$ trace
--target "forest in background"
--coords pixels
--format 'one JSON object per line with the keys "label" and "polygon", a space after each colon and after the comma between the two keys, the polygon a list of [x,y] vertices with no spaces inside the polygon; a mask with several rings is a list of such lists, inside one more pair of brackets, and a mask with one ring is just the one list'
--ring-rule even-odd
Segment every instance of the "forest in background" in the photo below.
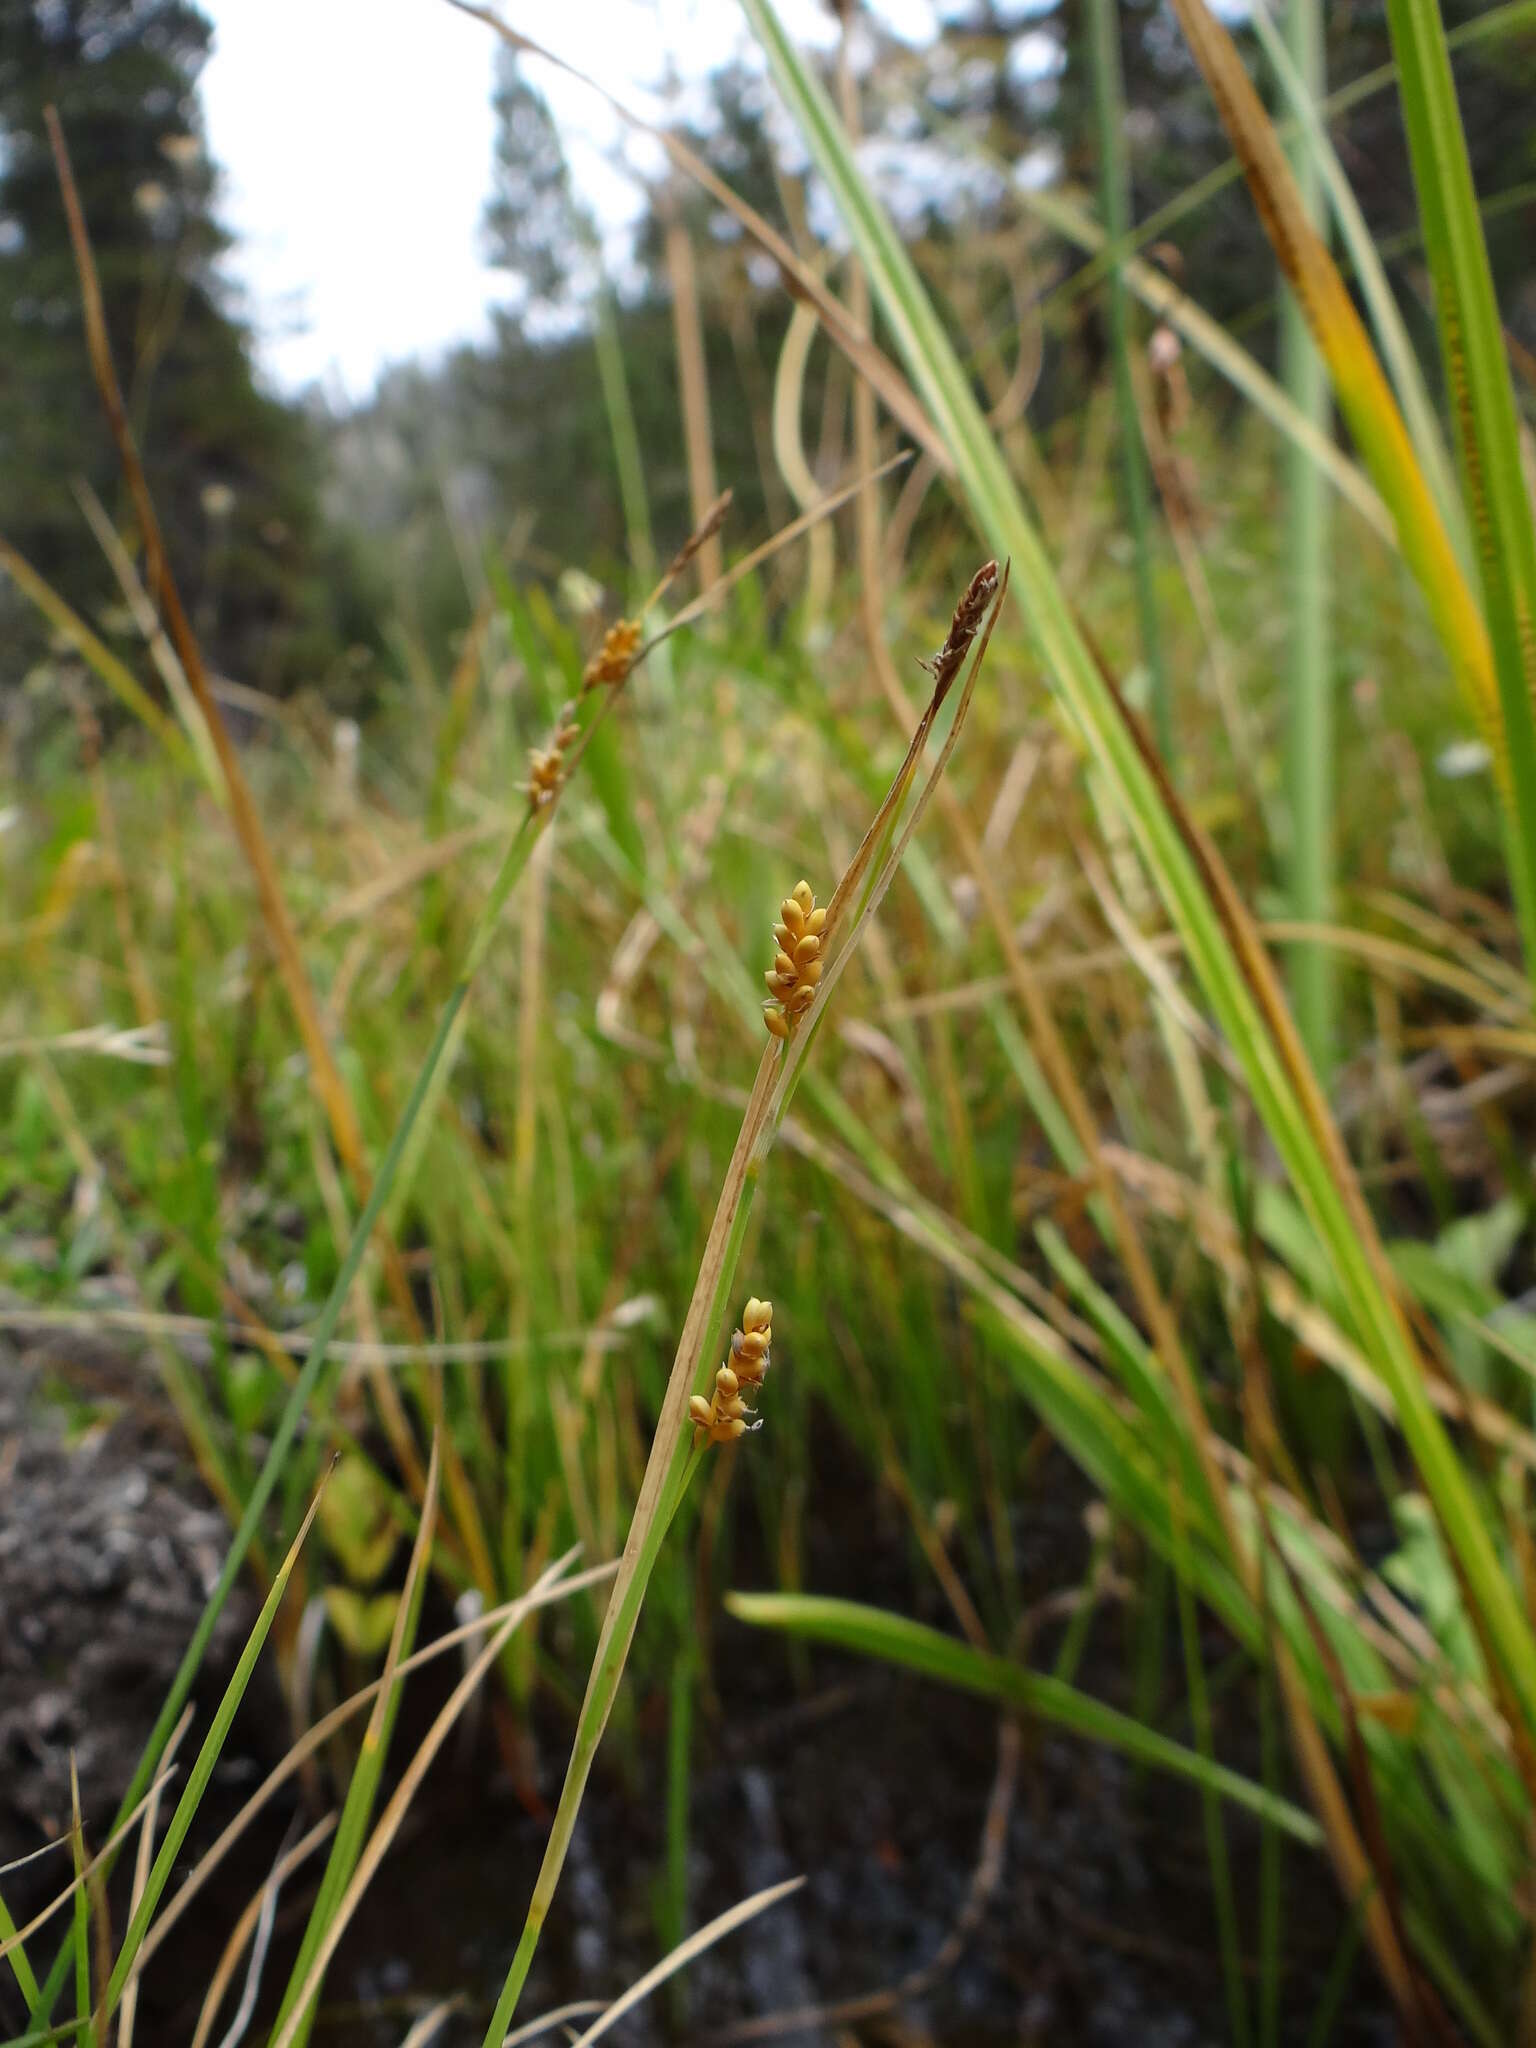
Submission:
{"label": "forest in background", "polygon": [[[51,101],[65,121],[100,270],[106,317],[178,570],[217,667],[264,692],[318,691],[339,710],[361,710],[397,661],[379,634],[385,601],[439,660],[462,606],[463,547],[516,545],[550,579],[571,564],[622,582],[626,526],[594,335],[607,320],[622,358],[648,367],[630,393],[654,523],[672,531],[689,507],[667,261],[668,225],[687,228],[697,265],[717,469],[749,530],[787,515],[771,458],[773,370],[788,318],[777,278],[729,215],[674,174],[646,188],[644,223],[617,285],[602,275],[599,228],[576,191],[532,66],[506,49],[499,56],[496,160],[486,166],[485,244],[516,290],[488,348],[461,348],[436,365],[399,364],[355,411],[273,396],[257,372],[250,320],[220,269],[227,246],[196,88],[211,29],[188,0],[4,0],[0,13],[0,264],[0,536],[117,647],[133,645],[135,629],[80,499],[88,491],[135,545],[108,438],[93,403],[63,212],[41,115]],[[860,57],[870,80],[865,153],[972,363],[1011,357],[1023,295],[1053,312],[1030,419],[1037,439],[1077,420],[1106,363],[1102,307],[1059,242],[1020,270],[1014,179],[1092,190],[1096,148],[1078,8],[974,3],[944,7],[938,40],[917,49],[861,23]],[[1526,264],[1536,167],[1536,58],[1519,38],[1468,53],[1459,78],[1493,260],[1515,342],[1536,350],[1536,286]],[[1172,17],[1156,1],[1119,9],[1133,217],[1145,222],[1222,158],[1220,120]],[[747,200],[769,216],[784,204],[824,232],[826,202],[758,73],[737,64],[689,86],[682,137]],[[1151,252],[1182,288],[1265,362],[1276,354],[1274,261],[1241,184],[1229,183]],[[1378,94],[1349,109],[1335,129],[1341,159],[1424,349],[1433,327],[1401,122],[1393,98]],[[1328,8],[1328,76],[1355,80],[1389,61],[1383,4]],[[35,610],[0,580],[10,685],[47,651]],[[819,361],[806,386],[813,465],[832,476],[843,452]],[[1450,28],[1479,10],[1449,6]]]}

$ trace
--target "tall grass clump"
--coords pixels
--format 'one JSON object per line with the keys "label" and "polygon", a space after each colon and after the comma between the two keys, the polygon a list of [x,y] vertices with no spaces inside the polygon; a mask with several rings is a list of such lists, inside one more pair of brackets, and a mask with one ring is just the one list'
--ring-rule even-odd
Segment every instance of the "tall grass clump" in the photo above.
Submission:
{"label": "tall grass clump", "polygon": [[[788,40],[768,0],[744,0],[779,86],[839,207],[909,375],[942,435],[981,531],[1013,556],[1023,609],[1047,676],[1138,850],[1291,1184],[1304,1243],[1372,1373],[1380,1380],[1451,1557],[1486,1664],[1487,1699],[1515,1767],[1505,1784],[1522,1811],[1532,1795],[1524,1764],[1536,1718],[1536,1637],[1505,1554],[1501,1516],[1475,1462],[1463,1457],[1430,1398],[1431,1369],[1405,1315],[1397,1281],[1255,927],[1213,847],[1183,808],[1066,598],[909,257],[891,228],[816,78]],[[1527,934],[1530,832],[1529,695],[1516,704],[1489,652],[1489,636],[1364,331],[1299,201],[1281,150],[1225,33],[1196,0],[1180,0],[1179,15],[1211,84],[1355,432],[1457,671],[1503,758],[1513,887]],[[1376,1957],[1406,2014],[1421,2011],[1405,1942],[1434,1940],[1422,1925],[1409,1931],[1382,1894],[1383,1875],[1366,1844],[1369,1814],[1354,1817],[1318,1741],[1316,1716],[1340,1738],[1350,1709],[1311,1645],[1311,1599],[1285,1619],[1286,1583],[1272,1579],[1269,1524],[1253,1521],[1212,1463],[1208,1420],[1184,1379],[1171,1333],[1154,1330],[1154,1378],[1181,1392],[1179,1429],[1187,1438],[1227,1561],[1277,1657],[1298,1762],[1325,1824],[1346,1896],[1363,1910]],[[1524,562],[1524,529],[1509,492],[1501,501],[1510,538],[1483,570],[1496,637],[1514,653],[1496,606],[1513,618]],[[1397,34],[1418,36],[1419,85],[1404,65],[1410,124],[1415,90],[1425,101],[1418,162],[1431,132],[1432,79],[1448,78],[1424,10],[1403,10]],[[1508,385],[1485,357],[1482,397],[1491,420]],[[1487,266],[1469,258],[1461,285],[1476,309]],[[1485,551],[1502,526],[1474,502]],[[1166,1491],[1138,1508],[1139,1520],[1170,1512]],[[1480,250],[1480,230],[1463,205],[1456,224]],[[1448,109],[1440,105],[1438,149],[1450,152]],[[1473,440],[1471,477],[1487,492]],[[1426,211],[1432,236],[1444,185]],[[1468,374],[1459,353],[1449,365],[1465,386]],[[1509,473],[1514,434],[1503,442],[1503,472]],[[1463,1813],[1468,1850],[1480,1829]],[[1458,189],[1443,162],[1436,176]]]}
{"label": "tall grass clump", "polygon": [[[1113,8],[1095,4],[1101,217],[1068,191],[1010,195],[1030,258],[1058,242],[1089,261],[1040,293],[1012,291],[1016,334],[962,362],[947,311],[983,298],[963,247],[930,288],[859,151],[862,79],[845,34],[833,100],[766,0],[744,9],[852,247],[835,261],[750,208],[674,134],[667,155],[770,258],[794,303],[758,426],[801,516],[734,561],[713,476],[704,246],[670,223],[690,534],[661,576],[615,301],[600,299],[594,340],[632,559],[610,566],[622,609],[509,546],[488,551],[443,669],[402,619],[391,679],[355,753],[328,762],[308,703],[238,750],[178,595],[94,303],[87,227],[69,198],[94,362],[143,544],[143,578],[104,510],[86,520],[147,616],[168,703],[12,553],[0,563],[136,728],[103,756],[80,682],[75,830],[19,842],[13,948],[40,988],[12,1061],[6,1315],[145,1341],[233,1537],[116,1820],[43,1916],[0,1916],[0,1953],[40,2039],[124,2029],[235,1846],[299,1777],[338,1789],[250,1899],[202,1996],[198,2042],[250,2024],[265,1967],[269,2048],[323,2038],[325,1985],[450,1737],[491,1682],[498,1761],[532,1814],[552,1724],[564,1775],[485,2048],[518,2019],[579,1820],[615,1750],[635,1761],[658,1701],[668,1717],[663,1961],[590,2023],[594,2041],[698,1952],[791,1892],[775,1886],[688,1933],[692,1759],[708,1752],[736,1624],[839,1650],[983,1701],[1005,1728],[1036,1722],[1170,1777],[1202,1841],[1229,2035],[1269,2048],[1307,1994],[1286,1966],[1323,1858],[1342,1895],[1311,2032],[1325,2039],[1362,1948],[1410,2038],[1513,2039],[1532,1983],[1526,1895],[1536,1767],[1536,1636],[1528,1601],[1533,1325],[1517,1296],[1532,1202],[1518,1078],[1532,1053],[1532,540],[1515,408],[1438,14],[1391,0],[1392,32],[1439,322],[1449,437],[1327,133],[1317,7],[1254,23],[1288,118],[1266,116],[1227,33],[1198,0],[1176,0],[1292,296],[1280,381],[1135,252],[1158,222],[1131,225]],[[270,1655],[308,1725],[178,1887],[187,1841],[258,1655]],[[1108,285],[1115,403],[1035,442],[1031,381],[1076,300]],[[829,1485],[898,1516],[923,1615],[824,1577]],[[214,1628],[244,1574],[261,1615],[184,1784],[170,1774]],[[1395,679],[1436,665],[1492,752],[1487,792],[1425,784],[1442,707]],[[1131,298],[1184,341],[1191,399],[1176,427],[1143,406]],[[1060,1448],[1094,1501],[1080,1547],[1029,1540]],[[414,1749],[400,1753],[404,1684],[451,1650],[462,1658]],[[91,1903],[125,1848],[136,1879],[121,1939],[104,1943]],[[1095,565],[1127,522],[1138,575],[1122,617]],[[1139,645],[1152,688],[1144,723],[1102,649]],[[1344,647],[1381,657],[1378,691],[1332,702]],[[291,1948],[273,1947],[279,1886],[314,1859]],[[1284,587],[1291,660],[1272,690],[1263,663]],[[37,1217],[71,1245],[61,1270],[26,1263]],[[260,1149],[235,1205],[217,1167],[238,1141]],[[93,1256],[119,1283],[109,1310],[74,1291]],[[431,1600],[464,1601],[460,1624],[421,1646]],[[1336,745],[1351,804],[1336,807],[1318,763]],[[1230,384],[1242,422],[1204,402],[1208,371]],[[1283,728],[1289,767],[1241,736]],[[962,570],[946,490],[973,525]],[[1227,532],[1192,515],[1219,490]]]}
{"label": "tall grass clump", "polygon": [[[705,1447],[741,1435],[749,1425],[739,1388],[745,1355],[766,1357],[771,1335],[771,1306],[753,1298],[708,1398],[699,1384],[719,1330],[767,1156],[789,1109],[829,999],[896,872],[961,732],[1008,576],[990,561],[973,578],[955,611],[948,635],[932,666],[932,693],[894,780],[822,913],[808,882],[801,881],[781,905],[764,1014],[766,1040],[716,1207],[679,1341],[618,1575],[601,1630],[561,1796],[521,1937],[484,2038],[494,2048],[509,2027],[552,1903],[593,1762],[610,1716],[656,1559]],[[969,656],[970,672],[949,706],[949,725],[935,764],[913,792],[925,749]]]}

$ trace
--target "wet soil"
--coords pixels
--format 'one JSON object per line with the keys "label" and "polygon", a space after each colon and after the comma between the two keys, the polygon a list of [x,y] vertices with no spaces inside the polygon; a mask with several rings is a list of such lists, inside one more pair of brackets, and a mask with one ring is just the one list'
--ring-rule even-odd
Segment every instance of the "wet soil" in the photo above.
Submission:
{"label": "wet soil", "polygon": [[[1022,1731],[1015,1793],[999,1815],[1001,1864],[986,1900],[971,1904],[990,1801],[997,1806],[1001,1730],[985,1705],[819,1650],[792,1667],[783,1643],[716,1616],[710,1662],[718,1702],[699,1702],[690,1803],[689,1926],[780,1878],[805,1874],[805,1888],[694,1964],[680,1993],[661,1992],[614,2036],[630,2043],[759,2037],[769,2015],[801,2015],[772,2037],[802,2042],[1155,2044],[1191,2048],[1229,2038],[1199,1806],[1187,1789],[1138,1775],[1112,1755],[1035,1730]],[[199,1493],[163,1421],[137,1392],[110,1423],[73,1442],[43,1390],[59,1361],[45,1349],[0,1355],[0,1862],[67,1828],[70,1746],[78,1757],[88,1828],[100,1832],[129,1774],[222,1554],[224,1521]],[[337,2048],[399,2048],[414,2020],[440,2000],[459,2000],[433,2041],[477,2044],[515,1941],[544,1842],[545,1823],[501,1768],[490,1709],[474,1746],[445,1749],[332,1967],[316,2040]],[[629,1735],[599,1761],[520,2018],[568,2001],[615,1997],[663,1952],[656,1905],[664,1851],[666,1697],[640,1689]],[[945,1621],[913,1577],[906,1529],[828,1438],[814,1486],[806,1583]],[[297,1800],[289,1801],[229,1860],[169,1957],[146,1973],[138,2038],[159,2048],[187,2041],[226,1934],[280,1852]],[[1286,1860],[1284,2040],[1305,2040],[1342,1922],[1325,1866],[1299,1854]],[[1044,1593],[1072,1584],[1084,1566],[1081,1483],[1056,1459],[1018,1519],[1022,1571]],[[187,1848],[189,1863],[286,1747],[286,1715],[268,1674],[250,1697]],[[258,2040],[304,1924],[316,1865],[284,1893],[252,2038]],[[1332,2039],[1343,2048],[1374,2048],[1395,2036],[1362,1964]],[[1124,1705],[1125,1634],[1113,1615],[1094,1630],[1082,1683]],[[538,1793],[554,1803],[569,1741],[569,1719],[541,1704],[534,1728]],[[250,1623],[250,1606],[225,1620],[201,1688],[205,1719]],[[19,1916],[52,1894],[63,1851],[6,1878],[6,1899]],[[1258,1831],[1231,1818],[1228,1841],[1250,1930]],[[428,1682],[410,1696],[396,1747],[403,1755],[436,1706]],[[1253,1703],[1234,1698],[1226,1759],[1251,1769],[1239,1731]],[[814,2018],[805,2009],[858,1999],[858,2012]],[[13,2021],[14,1986],[0,1980],[0,2022]],[[745,1557],[732,1576],[766,1579]]]}

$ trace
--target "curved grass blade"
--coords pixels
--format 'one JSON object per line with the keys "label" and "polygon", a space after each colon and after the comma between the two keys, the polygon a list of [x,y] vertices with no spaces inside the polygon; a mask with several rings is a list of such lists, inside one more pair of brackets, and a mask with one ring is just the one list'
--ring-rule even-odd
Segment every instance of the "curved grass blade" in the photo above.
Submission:
{"label": "curved grass blade", "polygon": [[800,1875],[761,1890],[717,1916],[676,1947],[614,2002],[573,2044],[573,2048],[590,2048],[655,1990],[719,1940],[802,1888],[807,1880]]}
{"label": "curved grass blade", "polygon": [[726,1609],[738,1619],[755,1626],[776,1628],[883,1661],[1029,1714],[1121,1752],[1136,1761],[1173,1773],[1259,1816],[1308,1848],[1322,1845],[1322,1829],[1302,1809],[1058,1679],[1032,1671],[900,1615],[849,1601],[804,1594],[727,1594]]}

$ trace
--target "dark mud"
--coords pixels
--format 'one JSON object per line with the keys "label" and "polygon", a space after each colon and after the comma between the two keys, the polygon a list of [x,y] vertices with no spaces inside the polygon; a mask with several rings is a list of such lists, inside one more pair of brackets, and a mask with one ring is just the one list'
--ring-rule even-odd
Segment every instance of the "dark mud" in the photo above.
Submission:
{"label": "dark mud", "polygon": [[[781,1643],[717,1617],[711,1655],[718,1701],[699,1701],[687,1860],[690,1927],[776,1880],[804,1873],[807,1887],[693,1965],[681,1993],[662,1992],[614,2035],[631,2044],[751,2037],[773,2015],[801,2015],[773,2039],[906,2044],[1127,2043],[1193,2048],[1229,2037],[1198,1804],[1186,1790],[1137,1775],[1109,1754],[1024,1729],[1010,1799],[997,1720],[980,1704],[819,1651],[793,1672]],[[78,1757],[89,1827],[99,1832],[123,1787],[217,1566],[225,1533],[136,1380],[115,1422],[72,1444],[42,1390],[59,1360],[39,1351],[0,1359],[0,1861],[26,1851],[68,1826],[70,1745]],[[339,2048],[399,2048],[414,2020],[439,2000],[459,2000],[433,2041],[477,2044],[512,1949],[543,1846],[544,1824],[500,1769],[488,1712],[474,1754],[446,1749],[331,1968],[317,2040]],[[641,1690],[628,1743],[615,1744],[595,1775],[520,2018],[576,1998],[611,1999],[656,1960],[665,1786],[665,1699]],[[185,2043],[228,1930],[281,1851],[291,1801],[226,1864],[169,1956],[146,1973],[138,2041]],[[807,1583],[925,1613],[901,1523],[852,1470],[819,1474],[814,1497],[840,1506],[813,1521]],[[1283,2039],[1305,2040],[1342,1919],[1324,1865],[1299,1855],[1287,1859]],[[1080,1483],[1058,1460],[1019,1519],[1022,1566],[1043,1593],[1071,1584],[1083,1567]],[[270,1676],[249,1701],[188,1848],[189,1862],[285,1748],[286,1718]],[[284,1893],[257,2017],[269,2016],[307,1913],[314,1866]],[[1332,2040],[1346,2048],[1388,2043],[1394,2031],[1362,1964]],[[1095,1627],[1083,1683],[1123,1705],[1124,1633],[1113,1610]],[[536,1730],[538,1791],[552,1805],[564,1765],[569,1723],[542,1712]],[[18,1915],[52,1894],[60,1863],[50,1858],[6,1879],[6,1898]],[[1258,1833],[1233,1819],[1228,1839],[1250,1929]],[[249,1606],[224,1624],[201,1697],[215,1697],[250,1622]],[[402,1751],[437,1703],[423,1685],[410,1700],[397,1745]],[[976,1893],[989,1809],[994,1817],[994,1883]],[[0,1981],[0,2021],[13,2020],[14,1986]],[[814,2019],[807,2007],[858,2005]]]}
{"label": "dark mud", "polygon": [[[0,1862],[69,1830],[71,1753],[77,1761],[86,1831],[99,1839],[134,1766],[222,1563],[229,1525],[192,1482],[173,1426],[157,1400],[145,1398],[146,1378],[110,1352],[58,1341],[0,1353]],[[215,1702],[253,1619],[254,1605],[241,1595],[222,1616],[196,1698]],[[17,1899],[32,1888],[32,1876],[13,1881]]]}

